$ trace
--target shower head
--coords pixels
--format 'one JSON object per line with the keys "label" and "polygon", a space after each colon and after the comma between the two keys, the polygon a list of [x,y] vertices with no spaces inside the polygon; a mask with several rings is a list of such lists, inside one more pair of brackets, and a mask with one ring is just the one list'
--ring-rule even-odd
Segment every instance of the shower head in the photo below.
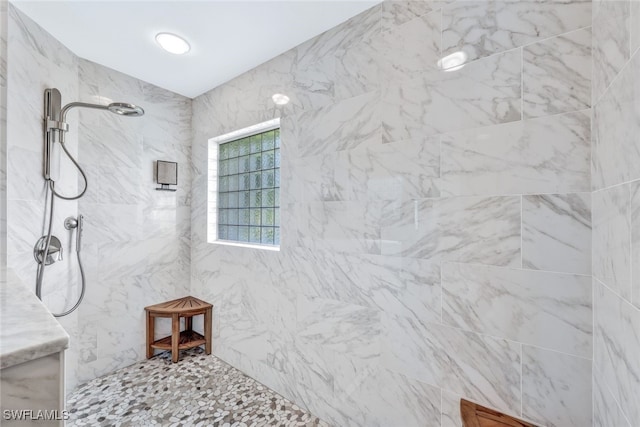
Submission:
{"label": "shower head", "polygon": [[61,121],[66,122],[66,113],[73,108],[86,108],[102,110],[107,110],[115,114],[122,116],[139,117],[144,115],[144,110],[140,107],[133,104],[118,102],[107,105],[87,103],[83,102],[73,102],[63,106],[60,113]]}
{"label": "shower head", "polygon": [[116,114],[124,116],[138,117],[144,115],[144,109],[140,107],[133,104],[116,102],[118,103],[112,103],[107,106],[108,110]]}
{"label": "shower head", "polygon": [[[81,102],[73,102],[63,106],[56,115],[60,119],[52,120],[51,119],[52,112],[47,111],[47,132],[54,131],[59,131],[59,142],[64,144],[65,134],[68,130],[68,125],[66,122],[66,116],[69,110],[76,108],[85,108],[101,110],[107,110],[121,116],[139,117],[144,115],[144,110],[140,107],[133,104],[125,103],[112,103],[108,105],[97,104]],[[45,95],[49,92],[45,91]]]}

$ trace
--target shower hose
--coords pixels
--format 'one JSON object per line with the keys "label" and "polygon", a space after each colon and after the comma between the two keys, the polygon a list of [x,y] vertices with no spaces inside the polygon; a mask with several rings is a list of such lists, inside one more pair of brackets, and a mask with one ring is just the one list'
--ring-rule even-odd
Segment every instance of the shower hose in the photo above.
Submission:
{"label": "shower hose", "polygon": [[[84,181],[84,187],[81,193],[75,196],[70,197],[64,196],[56,192],[54,180],[50,178],[46,179],[45,206],[49,210],[48,226],[43,255],[38,264],[36,280],[36,294],[39,299],[42,299],[42,287],[46,263],[52,235],[52,231],[55,203],[55,196],[64,200],[76,200],[83,196],[87,190],[88,182],[84,171],[67,149],[63,141],[59,143],[67,156],[79,171]],[[73,307],[66,311],[61,313],[51,313],[56,317],[63,317],[75,311],[81,303],[85,295],[86,285],[85,275],[81,258],[80,238],[76,239],[76,254],[81,277],[81,290],[79,298]],[[75,233],[81,233],[80,225],[78,225]]]}

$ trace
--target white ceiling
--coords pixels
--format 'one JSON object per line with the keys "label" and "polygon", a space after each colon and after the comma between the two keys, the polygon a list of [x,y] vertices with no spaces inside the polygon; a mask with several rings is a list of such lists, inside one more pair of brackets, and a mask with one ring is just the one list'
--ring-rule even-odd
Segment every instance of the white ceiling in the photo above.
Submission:
{"label": "white ceiling", "polygon": [[[245,0],[231,1],[110,1],[82,0],[60,1],[12,0],[15,5],[80,57],[90,60],[183,95],[193,98],[239,75],[369,8],[381,0],[305,0],[289,1]],[[169,32],[184,36],[191,45],[191,52],[181,56],[169,54],[157,45],[154,38],[158,32]]]}

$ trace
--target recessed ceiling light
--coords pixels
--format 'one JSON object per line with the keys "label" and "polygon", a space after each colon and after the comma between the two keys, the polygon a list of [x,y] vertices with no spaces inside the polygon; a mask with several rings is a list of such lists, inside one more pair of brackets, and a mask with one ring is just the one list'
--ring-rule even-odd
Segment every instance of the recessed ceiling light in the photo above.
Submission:
{"label": "recessed ceiling light", "polygon": [[173,54],[184,54],[190,51],[190,46],[188,42],[182,38],[174,34],[168,33],[158,33],[155,38],[159,45],[164,49],[169,52]]}
{"label": "recessed ceiling light", "polygon": [[440,69],[447,72],[454,71],[458,70],[464,67],[465,64],[468,57],[466,53],[462,51],[457,51],[438,60],[437,64]]}
{"label": "recessed ceiling light", "polygon": [[277,105],[285,105],[290,101],[289,97],[283,94],[275,93],[272,97],[273,102]]}

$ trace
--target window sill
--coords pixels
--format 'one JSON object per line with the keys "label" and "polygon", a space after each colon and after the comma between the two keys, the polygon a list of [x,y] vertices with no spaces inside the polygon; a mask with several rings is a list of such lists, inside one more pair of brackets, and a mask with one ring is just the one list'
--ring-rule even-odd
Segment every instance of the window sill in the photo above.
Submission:
{"label": "window sill", "polygon": [[245,248],[256,249],[280,252],[280,246],[267,245],[247,243],[237,242],[233,241],[219,240],[214,240],[207,243],[228,246],[242,247]]}

